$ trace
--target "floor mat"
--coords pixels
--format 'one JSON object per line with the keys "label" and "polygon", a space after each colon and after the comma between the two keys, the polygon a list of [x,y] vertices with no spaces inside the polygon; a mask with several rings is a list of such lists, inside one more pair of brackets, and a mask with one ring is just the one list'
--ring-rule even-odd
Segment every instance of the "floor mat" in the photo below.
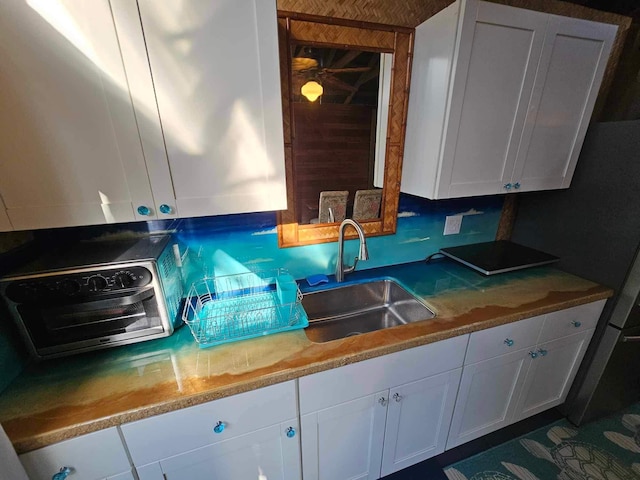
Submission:
{"label": "floor mat", "polygon": [[445,468],[445,473],[449,480],[634,480],[640,479],[640,403],[612,416],[577,427],[564,420],[556,422]]}

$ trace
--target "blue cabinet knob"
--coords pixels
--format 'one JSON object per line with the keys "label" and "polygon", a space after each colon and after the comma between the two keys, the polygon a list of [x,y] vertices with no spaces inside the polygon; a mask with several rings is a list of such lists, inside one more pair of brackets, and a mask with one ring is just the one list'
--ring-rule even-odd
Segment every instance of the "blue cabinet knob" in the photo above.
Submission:
{"label": "blue cabinet knob", "polygon": [[150,215],[151,211],[147,206],[142,205],[137,208],[137,212],[141,215],[146,216]]}
{"label": "blue cabinet knob", "polygon": [[579,321],[573,321],[571,322],[575,328],[579,328],[581,326],[581,322]]}
{"label": "blue cabinet knob", "polygon": [[516,182],[513,186],[515,189],[519,189],[521,185],[519,182]]}
{"label": "blue cabinet knob", "polygon": [[540,356],[544,356],[543,357],[547,355],[548,351],[545,349],[540,348],[537,352]]}
{"label": "blue cabinet knob", "polygon": [[514,344],[514,340],[508,338],[506,339],[505,339],[503,343],[509,347],[513,346]]}
{"label": "blue cabinet knob", "polygon": [[529,354],[532,359],[534,359],[538,357],[538,353],[534,351],[530,351]]}
{"label": "blue cabinet knob", "polygon": [[292,427],[288,427],[286,431],[286,436],[289,438],[293,438],[296,434],[296,430]]}
{"label": "blue cabinet knob", "polygon": [[217,434],[219,434],[223,432],[225,428],[226,425],[222,421],[218,421],[216,425],[214,426],[213,431]]}
{"label": "blue cabinet knob", "polygon": [[172,213],[172,207],[166,204],[163,204],[159,206],[159,211],[164,214],[168,214]]}
{"label": "blue cabinet knob", "polygon": [[68,476],[68,475],[72,473],[72,469],[70,467],[64,466],[63,466],[58,473],[57,473],[52,476],[52,480],[65,480]]}
{"label": "blue cabinet knob", "polygon": [[508,191],[511,190],[512,186],[511,182],[506,184],[502,187]]}

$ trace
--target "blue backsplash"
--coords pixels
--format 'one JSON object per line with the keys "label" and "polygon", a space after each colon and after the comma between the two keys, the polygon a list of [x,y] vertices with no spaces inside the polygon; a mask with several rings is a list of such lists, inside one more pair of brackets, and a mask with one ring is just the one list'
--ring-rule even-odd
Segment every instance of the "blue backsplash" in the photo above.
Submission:
{"label": "blue backsplash", "polygon": [[[180,223],[177,235],[180,241],[189,248],[189,256],[192,263],[191,278],[203,271],[217,275],[239,273],[248,270],[266,270],[285,267],[296,279],[319,273],[330,274],[334,272],[337,254],[336,242],[288,248],[278,248],[275,212],[261,213],[185,219]],[[369,249],[369,260],[358,264],[360,270],[420,260],[446,246],[460,245],[495,240],[504,197],[484,197],[438,201],[432,201],[402,194],[400,200],[397,233],[393,235],[370,237],[367,241]],[[446,215],[464,215],[460,234],[444,236],[443,232]],[[344,258],[351,262],[357,253],[357,240],[347,241]]]}
{"label": "blue backsplash", "polygon": [[[41,244],[115,234],[137,234],[170,230],[174,231],[183,248],[188,248],[190,265],[186,286],[204,271],[209,274],[222,275],[254,270],[285,268],[296,278],[301,279],[313,274],[333,274],[338,250],[335,242],[291,248],[278,249],[275,212],[268,212],[185,219],[174,221],[138,223],[48,230],[33,232]],[[500,196],[434,201],[402,194],[400,198],[397,234],[368,238],[370,260],[358,263],[358,270],[362,270],[420,260],[444,247],[495,240],[504,198]],[[14,328],[4,312],[0,311],[0,392],[23,369],[25,361],[22,346],[16,343]],[[445,217],[458,214],[464,215],[460,234],[443,236]],[[345,259],[351,263],[357,252],[357,241],[351,240],[346,242]]]}

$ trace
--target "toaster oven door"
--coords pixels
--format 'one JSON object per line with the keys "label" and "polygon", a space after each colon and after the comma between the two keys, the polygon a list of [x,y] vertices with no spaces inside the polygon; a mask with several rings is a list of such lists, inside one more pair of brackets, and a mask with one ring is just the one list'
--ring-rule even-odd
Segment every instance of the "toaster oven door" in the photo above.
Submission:
{"label": "toaster oven door", "polygon": [[21,304],[17,306],[19,317],[38,356],[45,357],[78,350],[88,350],[139,341],[140,337],[149,336],[162,336],[170,334],[163,323],[155,290],[153,286],[131,292],[109,294],[84,302],[61,305],[29,304]]}

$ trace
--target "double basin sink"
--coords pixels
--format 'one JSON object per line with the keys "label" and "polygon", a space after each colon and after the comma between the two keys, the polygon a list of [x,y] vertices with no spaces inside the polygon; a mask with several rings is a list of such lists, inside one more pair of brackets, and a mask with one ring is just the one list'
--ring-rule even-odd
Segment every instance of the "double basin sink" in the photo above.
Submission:
{"label": "double basin sink", "polygon": [[393,280],[385,279],[371,282],[348,285],[336,288],[304,294],[302,304],[309,318],[309,325],[306,329],[306,335],[312,342],[321,343],[419,321],[434,318],[435,314],[417,298]]}

